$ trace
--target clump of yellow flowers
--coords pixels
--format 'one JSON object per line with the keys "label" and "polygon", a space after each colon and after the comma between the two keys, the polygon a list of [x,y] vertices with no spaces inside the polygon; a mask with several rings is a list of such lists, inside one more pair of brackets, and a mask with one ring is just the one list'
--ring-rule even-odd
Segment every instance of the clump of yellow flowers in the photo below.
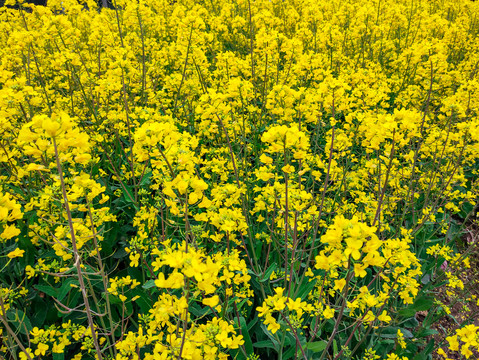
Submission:
{"label": "clump of yellow flowers", "polygon": [[463,226],[477,223],[479,159],[479,3],[468,0],[427,1],[305,0],[141,0],[135,1],[49,0],[47,6],[35,6],[19,0],[8,0],[0,15],[0,359],[96,359],[100,360],[163,359],[426,359],[455,352],[468,359],[478,352],[477,326],[460,322],[441,345],[434,342],[434,321],[451,312],[447,303],[434,298],[437,288],[444,285],[446,295],[465,304],[468,287],[460,273],[477,241],[461,242]]}

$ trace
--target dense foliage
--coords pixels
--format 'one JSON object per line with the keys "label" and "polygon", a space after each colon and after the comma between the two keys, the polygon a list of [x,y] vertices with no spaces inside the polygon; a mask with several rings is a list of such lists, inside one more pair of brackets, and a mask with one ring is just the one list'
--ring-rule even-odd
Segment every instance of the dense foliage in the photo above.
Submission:
{"label": "dense foliage", "polygon": [[[1,8],[0,22],[0,355],[8,359],[320,359],[417,359],[446,358],[451,352],[468,359],[479,348],[478,326],[460,323],[443,344],[433,342],[434,324],[450,310],[434,296],[437,288],[464,289],[457,272],[468,266],[467,247],[460,243],[462,223],[477,221],[474,212],[478,193],[479,147],[479,3],[463,0],[207,0],[158,0],[116,1],[114,9],[97,9],[96,1],[48,0],[48,7],[20,5],[20,9]],[[474,300],[465,291],[459,300]],[[426,316],[418,322],[418,311]]]}

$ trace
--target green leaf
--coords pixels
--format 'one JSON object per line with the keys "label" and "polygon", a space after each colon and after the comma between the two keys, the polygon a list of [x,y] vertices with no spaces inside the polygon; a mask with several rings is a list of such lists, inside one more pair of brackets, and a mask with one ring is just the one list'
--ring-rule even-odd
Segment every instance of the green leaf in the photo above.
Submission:
{"label": "green leaf", "polygon": [[153,172],[149,171],[147,172],[146,172],[140,182],[140,187],[144,187],[149,184],[151,183],[150,179],[152,175],[152,173]]}
{"label": "green leaf", "polygon": [[431,339],[423,351],[424,354],[428,355],[432,353],[434,351],[435,347],[435,340],[433,339]]}
{"label": "green leaf", "polygon": [[414,310],[419,311],[426,311],[430,309],[433,305],[434,304],[434,300],[432,297],[428,296],[421,296],[415,300],[412,306]]}
{"label": "green leaf", "polygon": [[150,309],[151,309],[153,304],[151,300],[151,296],[150,296],[140,289],[138,288],[132,292],[132,296],[139,296],[135,302],[140,308],[141,312],[144,313],[148,313]]}
{"label": "green leaf", "polygon": [[[278,340],[271,334],[266,325],[262,323],[260,326],[263,331],[267,336],[270,340],[268,342],[272,344],[273,344],[275,350],[278,351],[280,350],[280,346],[281,346]],[[262,343],[262,341],[258,342],[261,343]],[[286,341],[287,337],[285,340]]]}
{"label": "green leaf", "polygon": [[417,354],[416,356],[414,356],[413,360],[427,360],[427,356],[425,354],[421,353]]}
{"label": "green leaf", "polygon": [[434,329],[420,329],[416,334],[415,336],[418,338],[425,337],[432,335],[438,334],[438,331]]}
{"label": "green leaf", "polygon": [[53,353],[53,360],[64,360],[64,353]]}
{"label": "green leaf", "polygon": [[16,308],[13,312],[13,308],[12,310],[7,312],[7,317],[10,322],[15,325],[15,326],[21,334],[26,335],[33,329],[32,325],[29,318],[26,315],[22,310],[17,310]]}
{"label": "green leaf", "polygon": [[[285,352],[284,351],[282,358],[285,360],[287,360],[291,358],[295,355],[296,347],[292,346]],[[299,353],[299,348],[298,351]]]}
{"label": "green leaf", "polygon": [[402,309],[399,311],[398,312],[399,315],[404,317],[408,317],[408,318],[415,315],[416,313],[416,312],[412,307],[409,307]]}
{"label": "green leaf", "polygon": [[58,298],[57,296],[58,301],[62,301],[68,293],[72,288],[71,284],[72,285],[79,285],[79,284],[78,280],[74,279],[69,279],[63,283],[58,292]]}
{"label": "green leaf", "polygon": [[434,303],[434,299],[432,297],[428,296],[420,296],[415,300],[413,304],[409,305],[407,308],[401,309],[398,313],[402,316],[406,317],[410,317],[414,316],[416,312],[421,311],[427,311],[432,307]]}
{"label": "green leaf", "polygon": [[269,348],[277,350],[277,345],[275,345],[272,341],[268,340],[262,340],[264,341],[260,341],[253,344],[254,347],[259,348]]}
{"label": "green leaf", "polygon": [[266,281],[270,279],[271,274],[275,271],[277,267],[276,263],[273,263],[266,271],[264,274],[264,276],[258,279],[261,283]]}
{"label": "green leaf", "polygon": [[251,332],[252,328],[255,326],[259,319],[259,317],[255,316],[253,320],[249,322],[247,330],[249,331],[247,332]]}
{"label": "green leaf", "polygon": [[205,308],[201,307],[197,304],[196,303],[192,303],[189,307],[189,311],[194,315],[198,317],[202,317],[207,314],[211,312],[212,311],[208,308]]}
{"label": "green leaf", "polygon": [[151,279],[147,281],[142,285],[143,290],[144,289],[149,289],[155,286],[155,280]]}
{"label": "green leaf", "polygon": [[403,334],[405,338],[412,338],[413,334],[408,330],[403,328],[391,326],[383,329],[380,335],[380,337],[386,338],[390,338],[392,339],[397,337],[397,331],[400,330],[402,334]]}
{"label": "green leaf", "polygon": [[35,315],[32,319],[32,324],[33,326],[42,327],[44,323],[47,316],[47,314],[48,308],[46,303],[43,299],[39,297],[35,297],[32,301],[31,306],[32,309],[35,309]]}
{"label": "green leaf", "polygon": [[316,283],[316,280],[312,281],[309,281],[301,284],[298,291],[297,296],[298,297],[299,297],[303,300],[310,294],[311,290],[315,287]]}
{"label": "green leaf", "polygon": [[431,280],[431,275],[429,274],[425,274],[421,280],[421,283],[425,285],[428,284]]}
{"label": "green leaf", "polygon": [[315,353],[323,351],[326,347],[327,343],[326,341],[316,341],[318,342],[307,343],[304,347],[305,349],[313,351]]}
{"label": "green leaf", "polygon": [[131,187],[125,184],[122,186],[124,201],[128,203],[132,203],[136,208],[136,204],[134,201],[134,195],[132,190]]}
{"label": "green leaf", "polygon": [[415,317],[413,316],[401,323],[401,325],[407,328],[415,328],[420,325],[419,324],[419,323]]}
{"label": "green leaf", "polygon": [[239,319],[240,324],[241,328],[241,333],[243,336],[245,349],[247,354],[251,354],[254,352],[253,347],[252,341],[250,337],[247,324],[245,318],[241,316]]}
{"label": "green leaf", "polygon": [[263,245],[261,241],[257,241],[255,247],[255,253],[257,257],[259,253],[260,255],[261,253],[262,247]]}
{"label": "green leaf", "polygon": [[128,256],[128,254],[125,250],[124,248],[121,248],[113,254],[113,258],[118,259],[123,258],[127,256]]}
{"label": "green leaf", "polygon": [[57,298],[58,294],[58,289],[51,286],[43,285],[35,285],[34,287],[36,290],[44,293],[55,298]]}

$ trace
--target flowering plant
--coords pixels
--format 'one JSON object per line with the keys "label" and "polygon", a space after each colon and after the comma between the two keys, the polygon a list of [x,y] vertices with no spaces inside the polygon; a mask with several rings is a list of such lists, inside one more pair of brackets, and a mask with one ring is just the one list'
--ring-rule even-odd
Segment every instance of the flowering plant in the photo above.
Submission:
{"label": "flowering plant", "polygon": [[[458,246],[463,225],[477,222],[479,132],[478,52],[479,4],[468,0],[425,1],[307,0],[177,0],[114,1],[112,8],[98,8],[96,1],[51,0],[46,7],[9,0],[0,11],[0,269],[0,356],[9,359],[259,359],[429,359],[455,352],[470,359],[479,348],[477,326],[461,322],[440,345],[434,341],[435,323],[450,309],[434,297],[439,286],[451,291],[465,288],[457,270],[468,265],[470,248]],[[417,314],[427,312],[426,320],[419,322]]]}

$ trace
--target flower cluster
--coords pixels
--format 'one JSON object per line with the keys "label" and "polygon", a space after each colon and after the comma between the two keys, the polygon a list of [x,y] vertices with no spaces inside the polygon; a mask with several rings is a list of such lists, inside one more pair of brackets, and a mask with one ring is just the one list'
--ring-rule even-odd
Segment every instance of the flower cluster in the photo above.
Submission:
{"label": "flower cluster", "polygon": [[[387,359],[426,358],[437,349],[425,340],[432,334],[425,328],[450,309],[434,298],[434,289],[444,283],[448,295],[468,287],[456,273],[458,266],[468,266],[467,249],[456,245],[463,224],[477,221],[479,139],[478,34],[479,3],[468,0],[427,1],[307,0],[176,0],[103,1],[49,0],[46,7],[10,0],[0,10],[0,337],[0,357],[28,359],[171,359],[344,358]],[[478,346],[473,325],[460,326],[449,340],[449,349],[470,358]],[[419,325],[415,313],[428,310],[428,320]]]}

